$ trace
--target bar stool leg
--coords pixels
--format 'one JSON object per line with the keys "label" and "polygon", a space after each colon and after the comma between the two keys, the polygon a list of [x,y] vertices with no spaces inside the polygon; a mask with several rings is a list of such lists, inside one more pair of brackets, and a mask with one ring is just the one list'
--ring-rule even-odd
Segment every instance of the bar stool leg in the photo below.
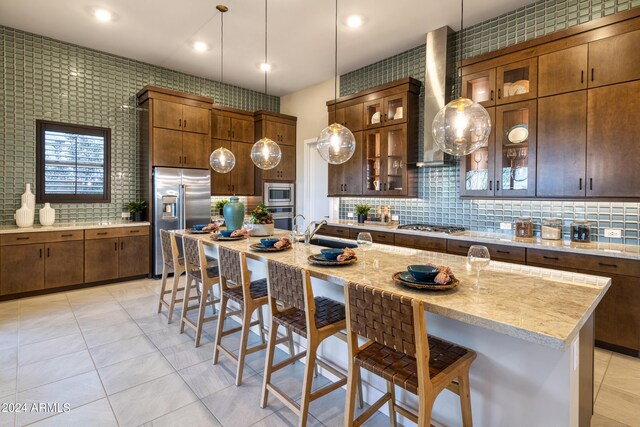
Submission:
{"label": "bar stool leg", "polygon": [[466,369],[463,374],[458,377],[460,398],[462,415],[463,427],[472,427],[472,416],[471,407],[470,392],[469,375],[469,371],[470,370]]}
{"label": "bar stool leg", "polygon": [[160,313],[162,308],[162,303],[164,300],[164,296],[166,292],[166,287],[168,275],[168,269],[165,263],[163,266],[162,278],[160,294],[160,297],[158,305],[158,309],[157,313]]}
{"label": "bar stool leg", "polygon": [[387,390],[391,397],[388,403],[389,411],[390,423],[390,427],[397,427],[397,416],[395,410],[395,404],[396,400],[395,389],[394,385],[391,381],[387,381]]}
{"label": "bar stool leg", "polygon": [[243,308],[243,312],[242,325],[240,345],[239,349],[238,358],[237,370],[236,375],[236,386],[241,386],[245,360],[247,343],[248,337],[250,330],[251,319],[253,312],[248,306]]}
{"label": "bar stool leg", "polygon": [[262,344],[266,344],[266,340],[264,330],[264,320],[262,306],[258,306],[258,313],[257,311],[260,332],[260,336]]}
{"label": "bar stool leg", "polygon": [[268,403],[268,395],[267,384],[270,384],[271,376],[271,372],[273,364],[275,348],[275,343],[277,339],[277,333],[279,325],[272,321],[271,322],[267,346],[267,353],[265,359],[265,367],[263,377],[263,384],[261,402],[260,407],[265,408]]}
{"label": "bar stool leg", "polygon": [[[174,271],[173,283],[171,292],[170,303],[168,313],[168,324],[172,323],[172,319],[175,307],[175,306],[179,284],[179,280],[181,275]],[[184,299],[183,302],[184,304]]]}
{"label": "bar stool leg", "polygon": [[186,318],[188,312],[188,308],[190,297],[191,283],[193,279],[189,276],[187,276],[186,285],[185,283],[183,299],[181,316],[180,323],[180,333],[184,332],[185,323],[184,319]]}
{"label": "bar stool leg", "polygon": [[434,402],[434,396],[428,396],[428,393],[423,392],[418,395],[419,404],[418,423],[418,427],[430,427],[431,416]]}
{"label": "bar stool leg", "polygon": [[199,301],[198,318],[196,325],[195,348],[199,347],[200,343],[201,337],[204,321],[208,297],[211,291],[212,293],[212,288],[203,284],[201,293]]}
{"label": "bar stool leg", "polygon": [[348,375],[346,396],[346,400],[344,420],[344,426],[349,427],[353,425],[354,418],[355,412],[355,407],[356,395],[357,391],[356,384],[358,383],[360,375],[360,369],[354,365],[353,361],[350,361],[348,369]]}
{"label": "bar stool leg", "polygon": [[295,354],[295,350],[293,338],[293,335],[290,329],[286,328],[287,334],[287,339],[289,351],[289,355],[292,356]]}
{"label": "bar stool leg", "polygon": [[307,352],[306,357],[302,393],[302,397],[300,403],[299,427],[305,427],[307,421],[313,377],[313,371],[316,366],[316,353],[318,344],[310,337],[308,337],[307,344]]}
{"label": "bar stool leg", "polygon": [[217,323],[216,332],[216,336],[214,345],[213,356],[213,363],[215,366],[218,362],[219,351],[218,347],[221,343],[222,336],[224,327],[224,323],[226,318],[228,299],[224,294],[221,295],[220,306],[220,311]]}

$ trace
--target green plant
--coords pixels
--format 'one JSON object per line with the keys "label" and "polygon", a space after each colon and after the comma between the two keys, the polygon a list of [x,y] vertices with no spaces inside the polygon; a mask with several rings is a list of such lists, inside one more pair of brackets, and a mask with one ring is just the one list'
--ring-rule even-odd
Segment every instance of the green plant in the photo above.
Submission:
{"label": "green plant", "polygon": [[371,210],[371,206],[367,204],[356,204],[354,208],[356,214],[362,214],[366,216],[369,212]]}
{"label": "green plant", "polygon": [[226,204],[229,203],[229,200],[225,199],[223,200],[218,200],[215,204],[215,208],[216,210],[220,210],[223,209]]}
{"label": "green plant", "polygon": [[273,215],[269,212],[264,204],[260,204],[250,212],[251,217],[250,219],[250,223],[255,224],[273,224]]}
{"label": "green plant", "polygon": [[144,201],[132,201],[128,203],[127,208],[130,213],[142,212],[146,209],[147,205],[147,202],[143,200]]}

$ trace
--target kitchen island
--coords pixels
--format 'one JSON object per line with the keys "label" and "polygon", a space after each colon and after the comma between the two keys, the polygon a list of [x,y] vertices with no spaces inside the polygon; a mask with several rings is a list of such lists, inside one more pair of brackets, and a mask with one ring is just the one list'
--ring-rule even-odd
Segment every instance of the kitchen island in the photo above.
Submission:
{"label": "kitchen island", "polygon": [[[369,284],[423,300],[426,308],[427,326],[429,333],[476,350],[479,356],[471,368],[472,407],[475,426],[589,426],[593,399],[593,312],[610,285],[610,279],[606,278],[492,261],[490,267],[482,272],[481,277],[489,292],[477,292],[470,289],[476,275],[466,269],[466,259],[460,256],[375,244],[371,251],[356,250],[359,260],[353,265],[342,267],[321,267],[308,264],[307,257],[312,253],[319,253],[320,247],[295,244],[293,249],[282,252],[266,253],[252,251],[248,245],[258,242],[257,238],[231,242],[217,242],[207,235],[198,237],[213,248],[222,245],[245,252],[251,262],[252,280],[264,274],[264,262],[271,259],[310,270],[315,294],[344,301],[343,286],[350,281]],[[449,265],[461,282],[457,288],[444,292],[417,291],[395,284],[391,278],[392,274],[406,269],[407,265],[427,262]],[[446,425],[461,425],[458,397],[444,392],[435,402],[433,420]],[[347,348],[339,339],[331,339],[323,347],[319,355],[339,366],[347,367]],[[365,400],[372,401],[380,396],[385,382],[365,372]],[[399,392],[399,398],[414,407],[416,402],[411,393]]]}

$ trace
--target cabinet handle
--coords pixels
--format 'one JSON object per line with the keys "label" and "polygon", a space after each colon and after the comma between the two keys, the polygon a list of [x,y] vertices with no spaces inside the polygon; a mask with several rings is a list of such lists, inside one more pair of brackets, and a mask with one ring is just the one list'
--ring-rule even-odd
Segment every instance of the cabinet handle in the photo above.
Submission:
{"label": "cabinet handle", "polygon": [[130,233],[137,233],[141,230],[130,230]]}
{"label": "cabinet handle", "polygon": [[115,251],[119,250],[118,249],[118,243],[116,242],[115,241],[114,246]]}
{"label": "cabinet handle", "polygon": [[230,186],[233,188],[231,188],[233,192],[235,189],[235,185]]}
{"label": "cabinet handle", "polygon": [[496,253],[505,254],[510,254],[510,251],[498,250],[496,250]]}
{"label": "cabinet handle", "polygon": [[39,257],[42,258],[43,256],[43,252],[42,248],[40,249],[39,250]]}
{"label": "cabinet handle", "polygon": [[50,248],[47,248],[47,258],[51,257],[50,256]]}
{"label": "cabinet handle", "polygon": [[489,191],[490,191],[494,190],[492,188],[492,180],[490,180],[489,183]]}
{"label": "cabinet handle", "polygon": [[465,249],[469,249],[470,247],[471,246],[459,245],[458,244],[458,248]]}
{"label": "cabinet handle", "polygon": [[236,131],[232,130],[231,135],[232,138],[235,138],[235,132]]}
{"label": "cabinet handle", "polygon": [[498,92],[498,99],[501,99],[501,90],[499,87]]}
{"label": "cabinet handle", "polygon": [[584,82],[584,70],[581,70],[581,84],[585,83]]}
{"label": "cabinet handle", "polygon": [[347,184],[344,184],[344,190],[347,191]]}
{"label": "cabinet handle", "polygon": [[227,130],[227,137],[230,138],[231,138],[231,130]]}
{"label": "cabinet handle", "polygon": [[591,80],[593,83],[594,79],[594,68],[591,68]]}
{"label": "cabinet handle", "polygon": [[606,267],[617,268],[617,265],[615,264],[611,264],[599,262],[598,264],[601,266]]}
{"label": "cabinet handle", "polygon": [[494,99],[494,92],[493,88],[490,92],[490,100],[493,101]]}
{"label": "cabinet handle", "polygon": [[179,164],[182,164],[182,156],[179,156]]}
{"label": "cabinet handle", "polygon": [[346,128],[348,123],[346,121],[345,120],[344,125]]}
{"label": "cabinet handle", "polygon": [[543,254],[543,259],[558,261],[560,259],[557,257],[552,257],[544,255]]}
{"label": "cabinet handle", "polygon": [[124,248],[124,243],[122,240],[120,243],[120,249],[123,250]]}
{"label": "cabinet handle", "polygon": [[97,235],[106,235],[109,233],[105,232],[98,232]]}
{"label": "cabinet handle", "polygon": [[182,128],[182,119],[179,119],[179,127]]}
{"label": "cabinet handle", "polygon": [[29,237],[19,237],[15,240],[28,240],[31,238]]}
{"label": "cabinet handle", "polygon": [[500,191],[500,187],[499,180],[496,180],[496,191]]}
{"label": "cabinet handle", "polygon": [[186,165],[187,163],[187,156],[184,156],[184,163],[182,164]]}
{"label": "cabinet handle", "polygon": [[593,190],[593,179],[591,178],[589,178],[589,184],[590,188],[588,189]]}
{"label": "cabinet handle", "polygon": [[387,183],[384,183],[384,191],[387,191]]}
{"label": "cabinet handle", "polygon": [[579,190],[582,190],[582,178],[579,178]]}
{"label": "cabinet handle", "polygon": [[70,234],[65,234],[61,235],[61,237],[71,237],[74,235]]}
{"label": "cabinet handle", "polygon": [[186,130],[187,126],[187,122],[185,118],[183,125],[183,126]]}

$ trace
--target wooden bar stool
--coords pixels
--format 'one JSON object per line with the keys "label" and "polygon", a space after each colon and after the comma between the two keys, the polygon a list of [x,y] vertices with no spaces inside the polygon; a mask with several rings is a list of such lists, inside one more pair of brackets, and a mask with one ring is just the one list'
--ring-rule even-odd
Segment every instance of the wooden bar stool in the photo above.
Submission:
{"label": "wooden bar stool", "polygon": [[[188,301],[182,305],[182,313],[180,325],[180,332],[183,333],[185,325],[192,327],[196,331],[195,346],[199,346],[204,323],[215,320],[219,317],[216,314],[215,303],[219,302],[219,299],[215,299],[213,287],[219,282],[219,269],[216,260],[208,261],[207,259],[202,241],[188,236],[183,236],[183,249],[185,260],[187,282],[185,286],[185,291],[184,300]],[[195,282],[195,287],[198,292],[198,303],[194,305],[190,305],[190,292]],[[191,320],[187,317],[188,311],[198,309],[198,316],[195,322]],[[205,313],[207,302],[211,305],[214,315],[205,318]]]}
{"label": "wooden bar stool", "polygon": [[[262,307],[268,304],[267,279],[262,279],[251,282],[245,254],[219,245],[218,251],[220,274],[221,298],[220,309],[213,355],[213,365],[217,364],[220,350],[237,363],[236,382],[237,386],[241,385],[246,356],[266,348]],[[222,337],[241,331],[241,337],[238,355],[236,358],[233,352],[222,345]],[[262,344],[247,348],[247,342],[251,326],[259,325]],[[241,326],[224,331],[224,322],[227,316],[241,315]],[[291,334],[287,337],[280,339],[277,343],[288,341],[290,353],[293,356],[293,343]],[[227,312],[229,300],[236,302],[240,307],[239,311]],[[254,310],[258,310],[258,320],[251,321]]]}
{"label": "wooden bar stool", "polygon": [[[446,388],[460,396],[463,426],[470,427],[472,423],[469,378],[469,369],[476,356],[474,351],[433,336],[427,335],[424,305],[422,301],[365,285],[350,283],[345,287],[349,349],[349,376],[344,426],[360,426],[388,401],[391,425],[396,426],[396,412],[416,422],[420,427],[429,427],[434,400]],[[387,393],[354,420],[354,407],[356,392],[354,384],[360,377],[360,366],[387,380]],[[417,415],[396,402],[394,384],[418,395],[419,410]],[[358,346],[358,336],[370,339],[363,346]]]}
{"label": "wooden bar stool", "polygon": [[[310,277],[309,271],[293,267],[270,260],[267,265],[269,303],[271,312],[271,320],[264,374],[261,407],[267,407],[269,391],[299,416],[299,426],[306,426],[310,402],[327,394],[347,384],[347,375],[316,357],[319,345],[327,338],[342,331],[346,326],[345,305],[325,297],[314,297]],[[271,375],[280,369],[306,356],[301,403],[297,403],[271,382]],[[279,325],[283,326],[307,339],[307,349],[274,365],[274,353]],[[311,390],[314,368],[316,363],[338,377],[339,381],[327,385],[313,392]],[[283,304],[283,308],[278,308],[278,302]]]}
{"label": "wooden bar stool", "polygon": [[[184,287],[179,287],[179,282],[181,275],[185,273],[184,257],[180,256],[175,233],[165,230],[160,230],[162,251],[163,255],[163,264],[162,281],[158,309],[158,313],[161,313],[162,307],[166,307],[168,311],[168,323],[171,323],[174,309],[177,303],[182,303],[184,299],[177,299],[177,292],[184,291]],[[168,275],[173,272],[173,278],[171,290],[167,290]],[[166,294],[170,294],[169,302],[164,299]],[[197,296],[191,298],[197,300]]]}

